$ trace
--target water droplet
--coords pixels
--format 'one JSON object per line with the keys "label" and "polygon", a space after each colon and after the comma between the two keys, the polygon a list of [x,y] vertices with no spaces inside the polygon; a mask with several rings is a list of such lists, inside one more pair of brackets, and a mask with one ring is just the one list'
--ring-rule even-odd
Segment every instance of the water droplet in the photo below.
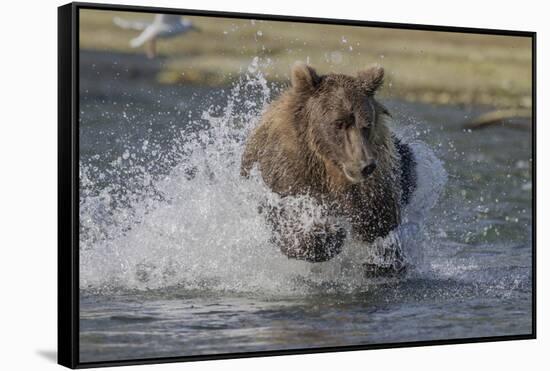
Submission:
{"label": "water droplet", "polygon": [[341,53],[337,51],[332,51],[330,55],[330,61],[334,64],[338,64],[342,63],[343,59],[342,53]]}

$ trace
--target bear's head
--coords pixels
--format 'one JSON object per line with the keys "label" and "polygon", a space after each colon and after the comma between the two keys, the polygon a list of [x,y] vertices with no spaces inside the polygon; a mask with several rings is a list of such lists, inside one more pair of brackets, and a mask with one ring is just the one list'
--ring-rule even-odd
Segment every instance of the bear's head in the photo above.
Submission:
{"label": "bear's head", "polygon": [[340,74],[318,75],[313,68],[300,62],[293,67],[291,75],[292,92],[300,106],[300,119],[298,124],[302,126],[308,146],[325,164],[327,171],[338,173],[339,177],[349,184],[355,184],[365,181],[376,172],[380,157],[384,155],[391,140],[391,135],[383,120],[390,114],[374,97],[375,92],[379,89],[383,82],[384,70],[380,67],[375,67],[359,72],[356,77]]}

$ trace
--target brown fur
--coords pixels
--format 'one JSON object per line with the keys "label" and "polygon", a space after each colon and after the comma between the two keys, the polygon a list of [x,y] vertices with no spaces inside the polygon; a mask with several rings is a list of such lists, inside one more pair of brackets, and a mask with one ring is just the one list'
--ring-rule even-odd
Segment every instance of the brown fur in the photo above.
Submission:
{"label": "brown fur", "polygon": [[[368,243],[385,236],[399,223],[399,203],[401,192],[398,171],[397,155],[391,132],[384,123],[389,114],[383,106],[375,100],[374,94],[383,82],[383,70],[378,66],[358,73],[357,77],[335,74],[320,76],[310,66],[299,64],[292,69],[292,86],[269,106],[260,123],[250,135],[242,158],[241,173],[247,177],[256,163],[263,179],[273,191],[283,196],[307,194],[327,206],[333,215],[346,217],[352,225],[352,234]],[[286,236],[298,232],[281,221],[285,214],[284,209],[270,212],[270,219],[280,236],[278,240],[282,251],[290,257],[312,261],[321,261],[329,259],[340,251],[345,234],[340,226],[326,223],[317,225],[305,235]],[[370,164],[376,164],[376,169],[370,174],[365,175],[364,169]]]}

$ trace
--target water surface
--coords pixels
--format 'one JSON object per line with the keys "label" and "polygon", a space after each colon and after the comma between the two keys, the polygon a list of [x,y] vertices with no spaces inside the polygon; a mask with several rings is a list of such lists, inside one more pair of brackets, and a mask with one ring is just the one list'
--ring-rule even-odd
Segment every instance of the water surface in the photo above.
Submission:
{"label": "water surface", "polygon": [[126,81],[85,78],[81,81],[80,126],[80,288],[80,362],[287,349],[526,334],[531,333],[531,257],[532,233],[531,132],[499,127],[474,132],[462,130],[462,121],[488,109],[423,105],[383,99],[394,115],[393,129],[413,147],[420,163],[420,186],[405,214],[405,225],[397,232],[411,263],[411,270],[397,278],[369,279],[362,274],[361,263],[377,256],[354,240],[347,243],[342,254],[328,263],[313,264],[286,259],[269,241],[269,227],[257,212],[258,203],[267,196],[276,199],[257,177],[246,181],[237,174],[245,136],[257,121],[262,108],[279,91],[253,69],[250,76],[232,88],[214,89],[191,86],[165,87]]}

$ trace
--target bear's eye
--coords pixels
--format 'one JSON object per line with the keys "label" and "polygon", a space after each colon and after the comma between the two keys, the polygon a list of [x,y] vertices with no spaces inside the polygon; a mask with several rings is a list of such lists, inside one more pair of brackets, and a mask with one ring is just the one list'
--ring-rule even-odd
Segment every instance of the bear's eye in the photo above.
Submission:
{"label": "bear's eye", "polygon": [[347,129],[354,125],[354,117],[347,117],[349,118],[341,119],[337,120],[335,123],[336,127],[339,129]]}

